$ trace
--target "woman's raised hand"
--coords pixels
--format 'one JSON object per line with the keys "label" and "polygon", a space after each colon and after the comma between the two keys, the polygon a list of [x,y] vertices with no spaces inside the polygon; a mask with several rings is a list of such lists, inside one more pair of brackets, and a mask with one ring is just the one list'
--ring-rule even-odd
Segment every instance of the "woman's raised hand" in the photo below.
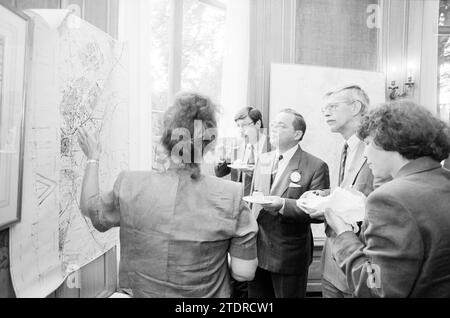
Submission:
{"label": "woman's raised hand", "polygon": [[89,132],[83,127],[78,128],[78,141],[81,148],[83,152],[89,160],[99,160],[101,152],[101,146],[99,140],[99,134],[98,130],[96,133]]}

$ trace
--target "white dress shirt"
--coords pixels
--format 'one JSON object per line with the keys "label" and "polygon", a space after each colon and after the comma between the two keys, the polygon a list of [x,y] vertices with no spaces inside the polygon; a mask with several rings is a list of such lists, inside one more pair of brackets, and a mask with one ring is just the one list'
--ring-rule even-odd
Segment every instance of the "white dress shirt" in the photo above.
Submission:
{"label": "white dress shirt", "polygon": [[[298,149],[299,145],[298,144],[296,145],[285,152],[281,154],[283,156],[281,161],[280,159],[278,164],[278,168],[272,187],[279,182],[279,179],[283,174],[290,161]],[[280,155],[278,150],[277,149],[276,157],[277,159]]]}
{"label": "white dress shirt", "polygon": [[[273,183],[272,188],[278,182],[280,177],[282,176],[290,161],[298,149],[299,148],[299,144],[296,145],[285,152],[281,154],[283,156],[281,160],[279,161],[276,176]],[[283,215],[285,206],[285,199],[282,199],[283,203],[281,209],[277,212]],[[276,157],[277,159],[280,155],[280,154],[278,150],[277,149]]]}

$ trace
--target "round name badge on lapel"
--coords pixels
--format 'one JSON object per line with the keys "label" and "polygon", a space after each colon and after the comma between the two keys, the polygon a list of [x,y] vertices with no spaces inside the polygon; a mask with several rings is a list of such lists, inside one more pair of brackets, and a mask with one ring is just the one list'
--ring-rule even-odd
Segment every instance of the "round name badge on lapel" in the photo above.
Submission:
{"label": "round name badge on lapel", "polygon": [[298,172],[297,171],[293,172],[290,176],[290,178],[291,182],[296,183],[300,182],[301,178],[301,174]]}

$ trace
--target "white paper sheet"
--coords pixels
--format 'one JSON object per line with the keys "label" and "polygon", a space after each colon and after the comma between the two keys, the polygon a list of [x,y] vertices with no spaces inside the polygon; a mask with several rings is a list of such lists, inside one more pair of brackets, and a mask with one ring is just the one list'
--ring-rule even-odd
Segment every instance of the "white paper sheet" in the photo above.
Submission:
{"label": "white paper sheet", "polygon": [[318,212],[323,212],[327,209],[331,209],[335,213],[341,217],[346,223],[351,224],[356,224],[356,223],[364,220],[365,212],[365,202],[366,198],[364,194],[358,191],[351,189],[345,189],[338,187],[328,196],[318,196],[310,193],[305,193],[301,198],[297,200],[297,205],[301,208],[307,208],[304,210],[308,213],[308,209],[312,209]]}

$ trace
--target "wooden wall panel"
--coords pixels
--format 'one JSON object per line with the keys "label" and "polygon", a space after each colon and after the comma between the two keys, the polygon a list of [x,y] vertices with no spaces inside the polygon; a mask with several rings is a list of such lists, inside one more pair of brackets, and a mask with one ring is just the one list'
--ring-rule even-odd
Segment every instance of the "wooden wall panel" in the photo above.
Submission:
{"label": "wooden wall panel", "polygon": [[91,298],[108,297],[114,293],[117,289],[117,249],[115,247],[82,268],[77,272],[79,281],[79,288],[75,288],[66,282],[67,280],[52,294],[47,298]]}
{"label": "wooden wall panel", "polygon": [[298,0],[250,0],[250,30],[251,34],[250,55],[248,96],[248,104],[261,110],[263,117],[264,126],[268,127],[269,119],[269,111],[270,69],[271,63],[295,63],[295,18],[296,4]]}
{"label": "wooden wall panel", "polygon": [[[80,288],[69,288],[69,287],[66,280],[54,293],[54,298],[80,298]],[[50,297],[49,295],[49,298],[53,298],[52,296],[53,292]]]}
{"label": "wooden wall panel", "polygon": [[387,40],[385,43],[385,65],[386,69],[384,71],[387,76],[387,82],[388,86],[394,79],[398,83],[402,83],[406,78],[406,66],[407,44],[407,35],[408,21],[407,16],[409,9],[409,0],[386,0],[384,3],[384,8],[387,19],[386,23],[383,27],[387,29]]}
{"label": "wooden wall panel", "polygon": [[104,290],[111,294],[117,290],[118,286],[118,257],[119,249],[115,248],[110,251],[104,255],[105,260],[104,261],[104,268],[105,286]]}
{"label": "wooden wall panel", "polygon": [[84,16],[84,14],[82,10],[84,9],[84,3],[87,1],[85,0],[61,0],[61,7],[62,9],[66,9],[71,5],[75,5],[79,7],[80,9],[81,16],[80,17]]}
{"label": "wooden wall panel", "polygon": [[[412,63],[417,63],[420,67],[416,68],[415,81],[416,83],[414,99],[429,109],[432,113],[436,114],[438,102],[438,71],[437,67],[438,61],[438,48],[437,44],[438,24],[439,0],[427,0],[420,4],[418,0],[413,0],[411,4],[411,11],[418,15],[422,15],[422,33],[410,31],[409,38],[412,43],[419,42],[420,46],[413,47],[409,50],[409,54],[413,57]],[[409,26],[413,27],[418,21],[411,21]]]}
{"label": "wooden wall panel", "polygon": [[15,7],[15,0],[0,0],[0,4],[1,4],[11,7]]}
{"label": "wooden wall panel", "polygon": [[413,94],[409,98],[428,108],[432,113],[436,113],[437,107],[437,89],[438,85],[437,78],[437,44],[439,0],[382,0],[383,8],[383,61],[384,67],[381,71],[385,72],[388,87],[394,79],[402,92],[408,75],[412,73],[415,83]]}
{"label": "wooden wall panel", "polygon": [[15,0],[16,8],[21,10],[32,9],[59,9],[60,7],[60,0]]}
{"label": "wooden wall panel", "polygon": [[4,229],[6,230],[0,231],[0,298],[14,298],[15,294],[12,285],[10,273],[9,268],[9,229]]}
{"label": "wooden wall panel", "polygon": [[93,1],[85,1],[84,14],[84,19],[92,24],[96,25],[97,27],[106,32],[108,28],[108,0],[97,0]]}
{"label": "wooden wall panel", "polygon": [[369,12],[367,12],[369,5],[378,5],[379,0],[371,0],[299,0],[297,4],[296,51],[296,64],[303,64],[367,70],[371,71],[378,70],[378,29],[368,25]]}
{"label": "wooden wall panel", "polygon": [[105,258],[103,254],[102,256],[93,261],[89,265],[89,270],[84,269],[81,273],[81,283],[80,298],[93,298],[97,296],[104,289],[105,285],[105,263]]}

